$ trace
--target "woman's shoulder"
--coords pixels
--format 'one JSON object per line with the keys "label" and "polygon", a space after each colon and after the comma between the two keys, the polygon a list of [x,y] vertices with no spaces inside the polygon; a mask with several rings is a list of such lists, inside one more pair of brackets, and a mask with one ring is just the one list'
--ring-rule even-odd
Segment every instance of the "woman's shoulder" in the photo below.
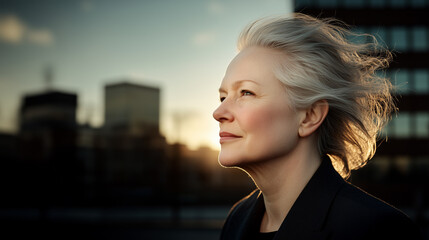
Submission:
{"label": "woman's shoulder", "polygon": [[371,239],[377,237],[399,239],[405,237],[402,239],[419,239],[418,235],[419,231],[417,226],[408,216],[398,209],[387,203],[367,193],[361,189],[347,182],[338,193],[331,207],[331,210],[326,223],[336,229],[338,234],[350,235],[353,231],[358,235],[363,234]]}
{"label": "woman's shoulder", "polygon": [[410,218],[401,211],[393,206],[378,198],[353,185],[347,182],[340,190],[337,195],[334,205],[342,209],[342,212],[347,213],[347,212],[354,213],[363,217],[394,217],[402,219],[408,219]]}

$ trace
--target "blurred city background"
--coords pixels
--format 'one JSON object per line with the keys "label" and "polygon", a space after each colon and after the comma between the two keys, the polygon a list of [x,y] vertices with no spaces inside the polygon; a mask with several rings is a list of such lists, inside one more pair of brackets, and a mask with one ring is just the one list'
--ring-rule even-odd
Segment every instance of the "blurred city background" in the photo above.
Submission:
{"label": "blurred city background", "polygon": [[429,60],[429,4],[429,0],[324,0],[212,1],[208,0],[122,1],[58,1],[50,0],[28,1],[0,1],[0,223],[3,229],[1,237],[11,234],[17,238],[39,236],[61,238],[88,236],[106,239],[218,239],[223,222],[233,204],[254,189],[251,179],[239,170],[222,168],[217,164],[218,145],[218,127],[211,115],[219,102],[217,90],[228,63],[236,53],[236,38],[245,25],[260,17],[298,11],[315,16],[339,18],[349,24],[353,31],[373,34],[395,54],[394,61],[386,73],[399,88],[396,94],[399,110],[383,133],[389,138],[378,149],[375,157],[366,167],[352,173],[351,182],[402,210],[418,223],[429,240]]}

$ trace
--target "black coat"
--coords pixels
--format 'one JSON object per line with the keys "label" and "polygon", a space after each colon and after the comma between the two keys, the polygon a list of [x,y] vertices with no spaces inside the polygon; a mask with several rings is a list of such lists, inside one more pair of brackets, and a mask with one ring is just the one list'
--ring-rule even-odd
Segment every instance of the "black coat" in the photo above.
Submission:
{"label": "black coat", "polygon": [[[343,240],[366,239],[421,239],[419,230],[413,222],[404,214],[393,207],[346,182],[332,167],[330,160],[326,158],[303,190],[290,210],[275,236],[274,240],[286,239],[290,240],[301,239],[328,239]],[[260,190],[256,190],[233,206],[221,232],[221,240],[237,240],[252,239],[259,230],[265,208],[262,195]]]}

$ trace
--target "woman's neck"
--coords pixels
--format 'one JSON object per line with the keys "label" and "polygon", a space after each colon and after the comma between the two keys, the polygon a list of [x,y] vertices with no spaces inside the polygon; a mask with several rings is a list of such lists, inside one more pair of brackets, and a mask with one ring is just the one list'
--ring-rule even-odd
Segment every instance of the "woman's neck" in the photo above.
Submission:
{"label": "woman's neck", "polygon": [[305,151],[300,151],[301,149],[281,159],[272,160],[250,166],[246,170],[252,177],[258,187],[262,191],[266,211],[263,217],[260,230],[262,232],[268,232],[277,231],[300,194],[319,166],[320,166],[321,160],[316,148],[312,151],[304,147]]}

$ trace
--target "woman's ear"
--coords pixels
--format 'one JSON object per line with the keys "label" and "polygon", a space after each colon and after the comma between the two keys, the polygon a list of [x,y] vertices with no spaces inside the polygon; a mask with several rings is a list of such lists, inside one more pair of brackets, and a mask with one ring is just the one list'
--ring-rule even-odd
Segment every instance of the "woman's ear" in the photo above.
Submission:
{"label": "woman's ear", "polygon": [[305,117],[300,124],[299,130],[298,132],[300,137],[306,137],[310,135],[315,132],[322,123],[326,117],[328,113],[329,109],[329,105],[327,101],[325,100],[319,100],[313,104],[306,110],[306,114]]}

